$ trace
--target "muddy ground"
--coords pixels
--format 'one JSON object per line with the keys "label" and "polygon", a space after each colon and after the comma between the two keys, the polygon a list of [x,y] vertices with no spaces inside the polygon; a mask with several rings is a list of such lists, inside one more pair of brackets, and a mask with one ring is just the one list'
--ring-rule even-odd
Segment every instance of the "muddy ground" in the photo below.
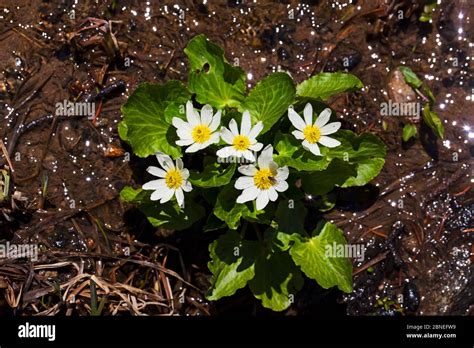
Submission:
{"label": "muddy ground", "polygon": [[[122,186],[143,184],[147,160],[129,156],[130,150],[118,137],[117,125],[121,118],[120,108],[141,81],[161,83],[170,79],[187,80],[187,62],[183,50],[188,40],[201,32],[224,47],[228,60],[249,72],[249,86],[273,71],[286,70],[299,82],[320,71],[349,71],[362,79],[366,88],[328,101],[347,129],[376,133],[386,144],[388,153],[383,172],[367,187],[337,191],[337,208],[323,215],[343,229],[349,242],[367,245],[368,261],[354,262],[354,293],[344,297],[339,291],[322,289],[308,281],[292,307],[281,315],[311,314],[323,316],[400,314],[396,300],[402,294],[412,305],[401,314],[473,314],[472,234],[473,230],[472,159],[474,155],[472,49],[474,4],[470,0],[442,1],[429,24],[418,21],[424,1],[285,1],[277,2],[232,0],[226,1],[78,1],[4,0],[0,6],[0,114],[0,138],[5,143],[1,164],[13,169],[10,193],[15,196],[0,205],[0,240],[4,243],[40,243],[40,259],[33,262],[0,260],[0,315],[105,315],[128,314],[234,315],[239,314],[274,315],[263,309],[247,290],[241,290],[236,296],[210,304],[203,298],[209,281],[207,246],[217,235],[201,233],[199,225],[183,233],[151,228],[142,214],[118,200]],[[403,144],[400,134],[405,120],[380,116],[380,104],[388,99],[395,67],[406,64],[427,82],[436,97],[435,108],[447,129],[444,140],[438,140],[426,126],[420,125],[420,138]],[[53,118],[57,102],[93,100],[99,108],[95,118]]]}

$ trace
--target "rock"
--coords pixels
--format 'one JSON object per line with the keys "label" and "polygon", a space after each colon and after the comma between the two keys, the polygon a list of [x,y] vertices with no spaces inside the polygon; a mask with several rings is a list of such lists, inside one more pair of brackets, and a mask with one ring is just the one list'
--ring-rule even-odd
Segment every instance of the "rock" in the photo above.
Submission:
{"label": "rock", "polygon": [[391,73],[388,84],[388,90],[389,98],[394,102],[399,103],[414,102],[416,99],[416,94],[410,85],[406,84],[403,74],[397,69]]}

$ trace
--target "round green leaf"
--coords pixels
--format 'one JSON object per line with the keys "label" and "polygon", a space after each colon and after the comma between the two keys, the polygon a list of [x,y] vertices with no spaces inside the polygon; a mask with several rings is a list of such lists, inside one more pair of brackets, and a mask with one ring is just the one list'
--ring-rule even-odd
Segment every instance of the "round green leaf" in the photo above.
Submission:
{"label": "round green leaf", "polygon": [[119,129],[119,133],[123,140],[127,141],[131,146],[135,154],[140,157],[146,157],[160,151],[165,153],[175,158],[181,156],[181,148],[174,144],[177,138],[175,128],[165,118],[165,109],[171,102],[180,103],[184,103],[192,97],[182,83],[177,81],[170,81],[163,85],[146,83],[142,83],[129,98],[126,104],[122,106],[123,122]]}
{"label": "round green leaf", "polygon": [[334,245],[343,247],[347,243],[341,231],[334,225],[330,223],[326,223],[319,234],[310,238],[298,238],[290,249],[290,254],[294,261],[308,277],[317,281],[320,286],[326,289],[336,286],[341,290],[348,293],[352,292],[352,265],[349,259],[340,257],[335,257],[326,253],[327,247],[332,248]]}

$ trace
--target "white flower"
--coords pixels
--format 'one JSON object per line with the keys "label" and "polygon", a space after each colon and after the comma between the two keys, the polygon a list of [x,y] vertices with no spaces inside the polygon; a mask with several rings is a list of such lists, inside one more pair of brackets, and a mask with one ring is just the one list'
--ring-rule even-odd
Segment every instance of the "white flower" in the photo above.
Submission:
{"label": "white flower", "polygon": [[251,151],[260,151],[264,147],[262,143],[257,142],[256,138],[263,128],[262,121],[258,122],[255,126],[251,127],[251,121],[249,112],[245,111],[242,116],[240,131],[238,129],[237,122],[233,118],[229,124],[229,129],[222,127],[221,130],[221,137],[225,142],[232,146],[227,146],[217,151],[217,156],[223,158],[234,156],[239,158],[243,157],[249,161],[255,162],[255,157]]}
{"label": "white flower", "polygon": [[341,122],[336,122],[328,123],[331,115],[331,110],[328,108],[324,109],[313,124],[313,111],[311,103],[307,103],[304,109],[304,120],[291,108],[289,108],[288,113],[290,121],[297,130],[292,132],[296,139],[303,140],[302,144],[304,148],[310,151],[315,155],[321,156],[320,150],[317,143],[325,146],[331,148],[339,146],[341,144],[338,140],[328,137],[327,135],[335,133],[341,126]]}
{"label": "white flower", "polygon": [[273,148],[269,144],[258,157],[258,168],[254,165],[250,165],[240,166],[238,171],[246,176],[239,177],[235,183],[235,188],[239,189],[243,191],[237,199],[237,203],[244,203],[256,199],[256,206],[257,210],[264,209],[268,202],[277,200],[278,196],[278,192],[283,192],[289,188],[288,183],[284,180],[288,179],[289,171],[287,166],[279,168],[273,160]]}
{"label": "white flower", "polygon": [[219,141],[220,132],[215,132],[220,125],[221,113],[220,109],[213,117],[213,108],[209,105],[204,105],[200,113],[194,109],[191,101],[188,101],[186,105],[186,114],[187,122],[177,117],[172,118],[172,125],[177,128],[177,133],[180,139],[176,141],[176,144],[180,146],[186,146],[190,145],[184,152],[191,153],[203,149],[210,145]]}
{"label": "white flower", "polygon": [[162,153],[158,152],[156,156],[160,164],[163,169],[153,166],[148,167],[147,170],[151,174],[160,178],[146,183],[142,187],[143,190],[155,190],[151,195],[150,199],[154,201],[160,200],[160,203],[164,203],[170,200],[175,194],[179,206],[183,206],[184,202],[184,192],[189,192],[193,189],[191,183],[188,181],[189,173],[188,169],[183,168],[183,163],[180,157],[176,159],[176,166],[170,157]]}

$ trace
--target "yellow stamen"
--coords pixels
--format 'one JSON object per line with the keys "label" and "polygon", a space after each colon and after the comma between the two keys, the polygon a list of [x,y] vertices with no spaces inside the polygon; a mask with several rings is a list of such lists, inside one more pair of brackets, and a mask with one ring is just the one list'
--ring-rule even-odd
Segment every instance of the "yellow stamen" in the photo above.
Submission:
{"label": "yellow stamen", "polygon": [[170,169],[167,173],[165,179],[166,185],[171,189],[177,189],[181,186],[183,182],[183,178],[180,170],[176,169]]}
{"label": "yellow stamen", "polygon": [[199,143],[203,143],[209,140],[211,136],[211,131],[209,127],[205,125],[201,124],[198,124],[192,131],[192,137],[195,142]]}
{"label": "yellow stamen", "polygon": [[310,125],[306,127],[303,132],[305,138],[308,142],[312,144],[318,142],[321,137],[321,132],[319,128],[313,125]]}
{"label": "yellow stamen", "polygon": [[247,136],[239,135],[235,137],[234,136],[233,145],[236,150],[242,151],[247,150],[250,145],[250,141]]}
{"label": "yellow stamen", "polygon": [[274,175],[269,168],[263,168],[258,170],[256,174],[254,176],[254,182],[256,187],[262,190],[264,190],[268,189],[273,186],[276,182]]}

